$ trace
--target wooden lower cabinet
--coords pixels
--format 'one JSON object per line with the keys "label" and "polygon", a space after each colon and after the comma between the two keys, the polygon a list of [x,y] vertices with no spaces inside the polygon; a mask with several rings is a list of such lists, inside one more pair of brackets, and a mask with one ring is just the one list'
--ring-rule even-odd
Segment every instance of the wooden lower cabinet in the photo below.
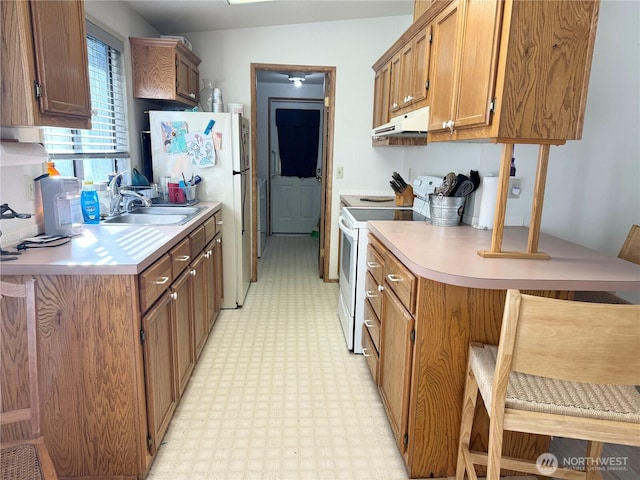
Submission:
{"label": "wooden lower cabinet", "polygon": [[[195,364],[197,344],[201,350],[209,333],[208,305],[198,292],[219,292],[211,297],[220,300],[222,277],[221,240],[219,234],[209,241],[221,255],[211,252],[213,272],[206,273],[207,247],[193,259],[189,242],[183,240],[139,275],[56,275],[2,276],[3,281],[22,283],[34,277],[36,282],[42,430],[59,477],[108,480],[136,480],[146,477]],[[23,334],[12,332],[11,319],[2,314],[0,344],[3,367],[0,371],[3,405],[23,402],[24,394],[7,375],[9,360],[15,351],[22,351]],[[20,427],[13,432],[2,429],[3,441],[15,438],[24,433]],[[216,280],[215,286],[209,283],[211,276]]]}
{"label": "wooden lower cabinet", "polygon": [[176,372],[175,322],[173,320],[173,311],[171,292],[166,292],[157,303],[142,319],[142,326],[144,333],[143,347],[147,406],[147,417],[149,433],[149,444],[150,454],[154,455],[167,429],[178,402],[178,382]]}
{"label": "wooden lower cabinet", "polygon": [[404,453],[407,447],[408,437],[408,419],[410,400],[409,402],[413,351],[412,335],[414,331],[414,319],[393,292],[388,288],[384,292],[383,303],[382,337],[379,376],[379,390],[393,432],[400,451]]}
{"label": "wooden lower cabinet", "polygon": [[[387,279],[391,269],[397,264],[405,268],[396,257],[377,242],[376,250],[384,256],[385,274],[381,318],[379,376],[378,380],[380,395],[410,478],[450,477],[455,475],[459,426],[469,341],[498,344],[506,291],[462,287],[438,282],[415,276],[415,309],[413,314]],[[506,432],[503,455],[519,456],[535,460],[539,454],[548,451],[549,437]],[[487,449],[488,419],[479,399],[476,415],[479,422],[472,434],[472,449]],[[526,293],[555,298],[570,298],[570,292],[552,291],[526,291]]]}
{"label": "wooden lower cabinet", "polygon": [[177,279],[171,287],[173,321],[175,325],[175,348],[177,373],[178,377],[179,396],[181,396],[187,384],[194,367],[195,361],[194,334],[194,317],[192,313],[191,276],[191,271],[187,270]]}

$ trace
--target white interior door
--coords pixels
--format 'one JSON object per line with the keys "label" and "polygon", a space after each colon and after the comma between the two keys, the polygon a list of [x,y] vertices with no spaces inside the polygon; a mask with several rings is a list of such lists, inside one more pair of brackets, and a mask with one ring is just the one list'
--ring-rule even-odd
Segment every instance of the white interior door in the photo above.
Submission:
{"label": "white interior door", "polygon": [[321,184],[316,177],[305,178],[281,176],[280,159],[277,128],[275,124],[275,112],[277,108],[286,108],[320,110],[319,145],[316,166],[317,176],[321,175],[322,165],[322,136],[324,117],[323,113],[324,105],[323,101],[307,101],[303,102],[287,101],[273,101],[270,109],[271,179],[271,232],[275,234],[310,234],[318,224],[320,217],[320,210]]}

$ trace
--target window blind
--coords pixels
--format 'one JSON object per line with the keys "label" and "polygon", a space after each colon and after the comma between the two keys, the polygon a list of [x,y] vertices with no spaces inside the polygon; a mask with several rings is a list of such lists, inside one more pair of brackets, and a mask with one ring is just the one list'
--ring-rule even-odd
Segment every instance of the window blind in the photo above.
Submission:
{"label": "window blind", "polygon": [[87,21],[87,37],[92,123],[92,130],[56,128],[44,128],[44,143],[51,159],[64,159],[129,158],[126,116],[126,103],[122,51],[124,47],[122,42]]}

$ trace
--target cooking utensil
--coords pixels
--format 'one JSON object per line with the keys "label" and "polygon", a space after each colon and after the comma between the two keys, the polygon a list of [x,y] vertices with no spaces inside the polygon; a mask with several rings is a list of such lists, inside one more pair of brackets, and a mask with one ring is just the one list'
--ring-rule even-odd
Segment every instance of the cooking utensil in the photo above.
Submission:
{"label": "cooking utensil", "polygon": [[398,194],[402,192],[402,190],[401,188],[395,180],[392,180],[389,182],[394,192]]}

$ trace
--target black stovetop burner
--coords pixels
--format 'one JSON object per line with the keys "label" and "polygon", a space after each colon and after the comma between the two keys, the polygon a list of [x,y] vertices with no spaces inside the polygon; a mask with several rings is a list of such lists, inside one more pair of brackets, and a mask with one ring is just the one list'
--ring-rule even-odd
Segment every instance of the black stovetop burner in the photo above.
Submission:
{"label": "black stovetop burner", "polygon": [[425,221],[427,217],[409,208],[349,208],[349,213],[354,217],[356,221]]}

